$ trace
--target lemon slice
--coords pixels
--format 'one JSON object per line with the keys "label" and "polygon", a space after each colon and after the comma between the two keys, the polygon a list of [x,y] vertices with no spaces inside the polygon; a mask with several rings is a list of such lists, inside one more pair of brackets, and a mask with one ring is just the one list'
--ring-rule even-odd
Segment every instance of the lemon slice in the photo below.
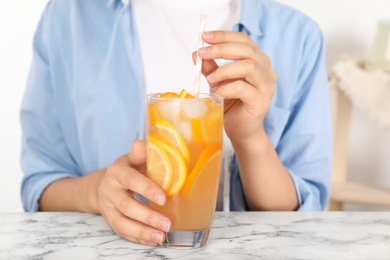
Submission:
{"label": "lemon slice", "polygon": [[162,140],[181,153],[186,163],[190,163],[190,154],[188,149],[185,143],[183,138],[179,133],[174,127],[172,124],[167,121],[163,120],[157,120],[155,124],[155,126],[158,130],[158,135]]}
{"label": "lemon slice", "polygon": [[169,156],[166,151],[162,148],[160,144],[153,139],[148,138],[146,147],[147,151],[147,176],[154,182],[161,187],[164,191],[168,191],[171,186],[173,173],[173,168]]}
{"label": "lemon slice", "polygon": [[179,97],[182,98],[195,98],[194,96],[189,93],[184,89],[180,92]]}
{"label": "lemon slice", "polygon": [[178,151],[167,144],[158,137],[151,135],[148,139],[154,144],[156,144],[159,148],[164,150],[168,156],[172,166],[172,180],[170,188],[166,192],[167,196],[172,196],[179,192],[183,186],[186,180],[187,176],[187,166],[182,155]]}
{"label": "lemon slice", "polygon": [[[186,196],[192,192],[192,191],[197,192],[201,191],[203,189],[206,193],[206,188],[212,186],[209,182],[214,182],[213,178],[219,178],[221,164],[222,158],[221,146],[217,145],[208,145],[204,150],[200,156],[195,166],[192,171],[187,178],[187,181],[182,189],[182,193]],[[219,182],[215,182],[217,186]]]}

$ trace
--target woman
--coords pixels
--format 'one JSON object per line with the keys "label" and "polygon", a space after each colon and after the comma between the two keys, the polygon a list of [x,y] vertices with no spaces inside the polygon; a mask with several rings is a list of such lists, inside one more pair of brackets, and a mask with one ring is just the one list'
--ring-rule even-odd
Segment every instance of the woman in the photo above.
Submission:
{"label": "woman", "polygon": [[[144,114],[145,92],[178,90],[191,85],[194,70],[190,55],[195,51],[197,26],[200,12],[208,13],[208,28],[217,28],[203,34],[204,41],[210,45],[198,50],[203,62],[202,72],[212,92],[222,95],[225,100],[225,131],[231,142],[235,154],[230,166],[230,210],[320,210],[324,208],[328,197],[331,162],[331,129],[323,38],[317,25],[302,14],[278,3],[266,0],[220,0],[214,1],[142,0],[123,1],[117,0],[52,0],[45,10],[34,39],[34,58],[21,112],[23,135],[22,167],[25,173],[22,186],[22,197],[26,211],[79,211],[102,214],[110,226],[120,235],[128,240],[147,245],[157,245],[165,240],[165,232],[171,229],[171,220],[135,198],[136,193],[162,206],[167,200],[166,194],[145,176]],[[220,64],[220,59],[230,61]]]}

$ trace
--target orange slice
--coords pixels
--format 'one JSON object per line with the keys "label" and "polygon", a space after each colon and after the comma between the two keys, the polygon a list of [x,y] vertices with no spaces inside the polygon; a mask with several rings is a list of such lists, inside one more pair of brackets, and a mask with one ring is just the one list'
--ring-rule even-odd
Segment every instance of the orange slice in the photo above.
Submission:
{"label": "orange slice", "polygon": [[166,92],[162,94],[161,97],[164,98],[180,98],[179,94],[172,92]]}
{"label": "orange slice", "polygon": [[163,120],[156,120],[155,125],[158,130],[158,135],[161,139],[181,153],[181,154],[187,164],[190,160],[190,154],[188,149],[185,143],[183,138],[179,133],[174,127],[172,124],[167,121]]}
{"label": "orange slice", "polygon": [[184,89],[183,89],[179,95],[180,98],[195,98],[194,96],[189,93]]}
{"label": "orange slice", "polygon": [[167,196],[172,196],[179,192],[182,188],[186,180],[187,176],[187,167],[183,157],[177,150],[173,148],[169,145],[156,136],[148,136],[149,140],[160,148],[164,150],[168,156],[172,166],[172,180],[170,188],[166,192]]}
{"label": "orange slice", "polygon": [[155,140],[148,138],[146,147],[147,151],[147,176],[158,185],[166,192],[171,187],[173,172],[173,168],[171,163],[170,158],[166,151],[161,147],[159,143],[155,142]]}
{"label": "orange slice", "polygon": [[201,119],[193,119],[192,122],[192,130],[195,142],[200,145],[204,145],[206,143],[205,132],[203,127],[203,123]]}
{"label": "orange slice", "polygon": [[199,158],[195,166],[192,171],[187,178],[187,180],[182,190],[183,195],[187,195],[198,188],[203,189],[201,188],[209,187],[213,177],[218,177],[220,172],[221,163],[222,157],[221,146],[217,145],[208,145],[202,153]]}
{"label": "orange slice", "polygon": [[202,119],[192,119],[192,130],[194,137],[195,142],[201,145],[208,143],[208,144],[215,143],[220,143],[222,139],[223,129],[223,124],[221,115],[218,113],[211,113],[206,118]]}
{"label": "orange slice", "polygon": [[156,104],[152,104],[150,105],[149,106],[149,123],[152,125],[154,125],[159,118],[160,118],[158,109]]}

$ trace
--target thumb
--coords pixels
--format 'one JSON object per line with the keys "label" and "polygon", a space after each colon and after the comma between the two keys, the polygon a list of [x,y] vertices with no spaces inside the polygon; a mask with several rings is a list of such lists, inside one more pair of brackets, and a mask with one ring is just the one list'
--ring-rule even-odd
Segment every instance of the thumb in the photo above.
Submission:
{"label": "thumb", "polygon": [[137,140],[133,143],[131,151],[129,154],[126,154],[127,159],[128,158],[130,166],[136,169],[140,172],[144,174],[146,174],[146,143],[141,140]]}

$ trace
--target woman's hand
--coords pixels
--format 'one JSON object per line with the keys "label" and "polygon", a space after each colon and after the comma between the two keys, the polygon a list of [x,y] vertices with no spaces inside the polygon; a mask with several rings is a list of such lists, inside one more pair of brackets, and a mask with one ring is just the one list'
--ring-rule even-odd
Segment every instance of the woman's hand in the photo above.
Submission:
{"label": "woman's hand", "polygon": [[[295,210],[298,206],[298,199],[294,184],[290,175],[281,162],[273,146],[263,128],[263,121],[269,109],[275,90],[277,76],[271,66],[270,60],[247,35],[238,32],[218,31],[204,33],[203,39],[212,46],[201,48],[198,52],[203,61],[202,72],[206,77],[210,85],[210,92],[222,95],[225,100],[225,113],[224,124],[226,132],[231,141],[237,157],[240,175],[244,190],[246,202],[250,210]],[[221,59],[235,61],[226,65],[219,67],[213,59]],[[193,58],[197,57],[195,52]]]}
{"label": "woman's hand", "polygon": [[[259,140],[259,134],[263,132],[262,123],[269,108],[274,93],[277,76],[271,66],[271,61],[246,34],[238,32],[222,31],[205,32],[202,39],[211,46],[199,49],[199,54],[203,61],[202,73],[205,75],[209,83],[211,92],[219,94],[223,96],[225,100],[225,119],[224,123],[226,132],[233,144],[246,144],[250,143],[254,140]],[[228,64],[220,67],[215,63],[215,59],[233,60],[234,62]],[[193,53],[193,57],[195,61],[196,53]]]}
{"label": "woman's hand", "polygon": [[167,197],[161,188],[156,184],[146,177],[146,168],[145,163],[146,154],[145,143],[139,140],[134,143],[130,153],[121,157],[108,167],[102,179],[98,188],[98,205],[101,213],[108,223],[119,236],[134,242],[146,245],[155,246],[161,243],[165,240],[165,232],[169,232],[172,226],[171,222],[167,217],[135,199],[136,192],[156,204],[163,205],[167,202]]}

